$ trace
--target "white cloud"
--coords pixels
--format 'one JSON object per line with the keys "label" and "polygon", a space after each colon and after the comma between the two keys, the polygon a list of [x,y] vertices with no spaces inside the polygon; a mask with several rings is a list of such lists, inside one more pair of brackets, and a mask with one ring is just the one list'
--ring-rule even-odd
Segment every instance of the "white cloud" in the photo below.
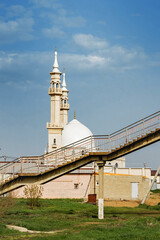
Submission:
{"label": "white cloud", "polygon": [[33,34],[32,36],[33,29],[32,29],[34,22],[35,21],[31,18],[18,18],[20,19],[13,20],[7,21],[9,22],[0,21],[0,33],[1,33],[0,37],[0,41],[1,43],[6,42],[13,42],[19,40],[29,40],[33,39]]}
{"label": "white cloud", "polygon": [[[102,73],[100,74],[112,73],[116,73],[129,71],[132,72],[136,69],[152,67],[158,66],[160,62],[160,56],[152,57],[147,56],[141,48],[128,49],[121,46],[112,46],[106,43],[108,42],[94,37],[90,39],[96,39],[100,43],[104,41],[104,49],[101,44],[100,46],[96,44],[94,45],[98,48],[93,50],[94,43],[92,44],[92,48],[85,54],[76,53],[72,54],[70,52],[61,54],[58,50],[58,59],[61,71],[64,66],[71,72],[79,74],[89,71],[95,74]],[[0,80],[9,84],[13,83],[19,86],[25,86],[30,87],[31,85],[29,81],[31,81],[35,84],[41,82],[41,84],[48,75],[47,79],[50,79],[49,73],[52,67],[54,56],[54,52],[38,52],[16,53],[12,53],[0,52]]]}
{"label": "white cloud", "polygon": [[42,29],[42,33],[46,36],[50,38],[63,38],[65,35],[65,33],[59,28],[55,26],[53,26],[53,27],[49,29],[50,28],[46,28]]}
{"label": "white cloud", "polygon": [[[141,68],[147,65],[149,62],[148,56],[144,53],[143,49],[139,48],[128,49],[123,47],[119,45],[113,45],[113,46],[108,43],[107,40],[98,38],[90,34],[89,35],[83,34],[77,34],[73,36],[73,38],[74,42],[79,46],[85,48],[87,53],[86,54],[86,58],[87,60],[89,55],[90,56],[98,57],[94,59],[102,59],[104,60],[100,62],[99,61],[98,66],[104,67],[104,69],[108,71],[108,70],[117,72],[121,72],[126,70],[137,69]],[[91,68],[94,64],[89,63],[89,65]]]}
{"label": "white cloud", "polygon": [[79,16],[76,16],[72,15],[64,9],[62,8],[55,11],[41,12],[40,15],[41,18],[49,19],[49,20],[53,25],[63,28],[61,27],[73,28],[77,28],[81,27],[85,25],[86,21],[83,17]]}
{"label": "white cloud", "polygon": [[30,2],[34,4],[34,6],[38,8],[42,7],[43,8],[47,8],[51,9],[52,8],[53,9],[58,8],[62,5],[58,2],[60,1],[54,0],[30,0]]}
{"label": "white cloud", "polygon": [[79,16],[73,17],[75,16],[64,16],[66,15],[62,16],[62,15],[58,17],[59,22],[62,24],[67,27],[74,27],[72,28],[76,27],[80,27],[84,26],[86,21],[85,20],[83,17]]}
{"label": "white cloud", "polygon": [[88,34],[77,34],[73,36],[73,39],[77,45],[81,46],[85,48],[93,50],[106,48],[108,44],[106,40],[103,40],[99,38],[92,36],[94,35]]}
{"label": "white cloud", "polygon": [[95,69],[103,68],[105,64],[105,60],[106,61],[104,57],[102,57],[94,55],[90,55],[72,54],[64,54],[60,56],[61,61],[65,67],[69,68],[73,70],[87,71],[85,70],[90,69],[97,68]]}
{"label": "white cloud", "polygon": [[10,17],[21,16],[25,14],[26,12],[25,8],[21,5],[13,5],[9,7],[7,7],[7,16]]}
{"label": "white cloud", "polygon": [[54,59],[53,53],[47,52],[39,52],[17,53],[12,53],[0,52],[0,82],[3,82],[11,86],[11,82],[14,87],[20,86],[21,87],[27,86],[27,87],[31,86],[30,81],[36,86],[41,85],[45,85],[46,80],[48,75],[48,79],[50,78],[49,73],[52,68],[53,57]]}

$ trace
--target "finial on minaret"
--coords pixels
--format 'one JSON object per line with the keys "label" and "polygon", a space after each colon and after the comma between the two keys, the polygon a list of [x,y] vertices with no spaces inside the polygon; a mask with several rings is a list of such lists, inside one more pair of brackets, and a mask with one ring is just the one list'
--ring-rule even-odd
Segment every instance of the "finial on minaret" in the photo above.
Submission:
{"label": "finial on minaret", "polygon": [[55,54],[53,67],[53,71],[51,72],[60,72],[59,69],[58,61],[57,56],[57,49],[55,46]]}
{"label": "finial on minaret", "polygon": [[76,119],[76,112],[74,110],[74,119]]}
{"label": "finial on minaret", "polygon": [[66,85],[67,87],[65,79],[65,68],[63,68],[63,76],[62,87],[62,91],[66,90],[67,91]]}

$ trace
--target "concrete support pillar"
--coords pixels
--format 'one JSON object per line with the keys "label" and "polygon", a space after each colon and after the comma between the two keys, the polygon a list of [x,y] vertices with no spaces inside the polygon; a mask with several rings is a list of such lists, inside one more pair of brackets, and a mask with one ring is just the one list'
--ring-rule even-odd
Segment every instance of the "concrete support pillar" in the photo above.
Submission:
{"label": "concrete support pillar", "polygon": [[99,170],[99,192],[98,207],[98,219],[104,219],[104,168],[105,162],[101,161],[102,162],[97,162],[97,163]]}

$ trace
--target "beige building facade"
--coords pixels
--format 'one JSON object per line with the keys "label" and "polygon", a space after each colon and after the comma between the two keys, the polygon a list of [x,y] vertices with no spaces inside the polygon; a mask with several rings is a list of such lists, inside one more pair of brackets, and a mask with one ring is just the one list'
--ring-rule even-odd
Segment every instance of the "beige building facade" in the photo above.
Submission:
{"label": "beige building facade", "polygon": [[[104,176],[104,199],[109,200],[142,200],[144,197],[149,187],[150,181],[149,179],[144,176],[140,175],[141,176],[133,175],[113,174],[109,174],[105,173]],[[97,194],[97,198],[99,197],[98,192],[99,179],[99,175],[97,173],[96,176],[92,176],[91,182],[90,185],[90,194],[94,194],[95,193]]]}
{"label": "beige building facade", "polygon": [[[127,173],[126,169],[130,171],[130,168],[116,168],[116,173],[110,171],[111,168],[105,167],[104,172],[104,199],[109,200],[142,200],[146,193],[150,185],[150,175],[151,169],[149,168],[142,169],[136,168],[132,171],[132,175]],[[44,190],[43,191],[43,198],[48,198],[52,199],[59,198],[82,198],[86,200],[88,199],[88,194],[96,194],[98,199],[99,175],[96,168],[90,167],[83,167],[83,168],[76,170],[73,172],[60,177],[47,183],[43,185]],[[24,197],[24,187],[13,191],[13,196],[20,198],[20,197]],[[142,175],[143,172],[146,175]]]}

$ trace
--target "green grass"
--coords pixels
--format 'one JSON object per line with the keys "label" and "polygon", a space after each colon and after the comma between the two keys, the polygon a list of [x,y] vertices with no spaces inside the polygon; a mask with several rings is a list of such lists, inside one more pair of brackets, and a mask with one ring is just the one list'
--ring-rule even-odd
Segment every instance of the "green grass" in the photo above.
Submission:
{"label": "green grass", "polygon": [[160,189],[154,189],[156,190],[151,190],[151,192],[156,193],[160,193]]}
{"label": "green grass", "polygon": [[[149,240],[153,239],[157,240],[160,239],[160,206],[148,207],[150,206],[145,205],[134,208],[124,207],[105,207],[105,220],[97,220],[97,206],[92,205],[85,203],[81,200],[60,199],[58,200],[45,199],[41,200],[41,207],[35,207],[33,210],[28,207],[26,199],[15,199],[15,203],[5,209],[5,212],[1,218],[0,225],[0,239],[22,239],[35,239],[33,240],[44,239],[48,240],[53,239],[64,239],[68,240],[73,239],[79,240],[80,239],[86,240],[91,239],[117,239],[115,240],[124,239],[128,240],[137,239],[144,239]],[[31,230],[46,231],[62,230],[62,232],[58,232],[55,234],[37,234],[21,233],[14,230],[9,230],[4,226],[7,224],[25,227]]]}

